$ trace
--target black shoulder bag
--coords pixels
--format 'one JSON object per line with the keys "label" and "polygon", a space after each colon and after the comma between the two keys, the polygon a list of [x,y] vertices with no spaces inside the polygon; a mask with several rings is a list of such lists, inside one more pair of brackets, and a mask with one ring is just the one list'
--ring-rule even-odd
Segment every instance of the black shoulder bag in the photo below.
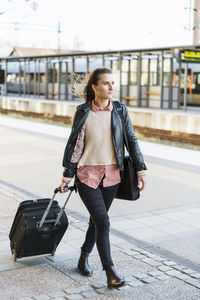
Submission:
{"label": "black shoulder bag", "polygon": [[[118,191],[115,197],[116,198],[126,200],[135,200],[139,199],[140,195],[140,192],[138,186],[138,182],[137,173],[134,167],[134,164],[130,156],[130,155],[126,156],[124,156],[124,170],[122,173],[121,180]],[[125,130],[122,108],[119,102],[115,101],[115,102],[120,109],[117,110],[121,119],[123,128],[123,134],[126,148],[127,148],[128,153],[130,154],[127,136]]]}

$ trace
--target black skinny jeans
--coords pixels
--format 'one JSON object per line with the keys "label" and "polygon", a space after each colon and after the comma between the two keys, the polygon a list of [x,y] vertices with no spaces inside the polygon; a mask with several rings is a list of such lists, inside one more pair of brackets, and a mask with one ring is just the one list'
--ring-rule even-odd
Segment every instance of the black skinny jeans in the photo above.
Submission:
{"label": "black skinny jeans", "polygon": [[117,192],[119,184],[114,185],[109,187],[103,187],[102,179],[99,185],[96,189],[90,187],[83,183],[77,178],[76,181],[79,194],[90,215],[89,227],[86,233],[86,237],[84,242],[81,248],[81,251],[91,253],[96,241],[96,244],[103,268],[104,271],[106,267],[114,266],[111,256],[109,236],[110,223],[109,220],[108,211]]}

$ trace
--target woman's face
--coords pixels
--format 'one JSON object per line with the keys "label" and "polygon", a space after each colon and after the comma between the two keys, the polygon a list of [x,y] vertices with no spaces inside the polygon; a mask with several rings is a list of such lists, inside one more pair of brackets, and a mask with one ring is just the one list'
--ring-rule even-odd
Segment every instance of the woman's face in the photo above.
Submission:
{"label": "woman's face", "polygon": [[112,99],[113,92],[114,88],[114,84],[113,75],[109,73],[105,73],[100,75],[99,74],[99,79],[97,85],[94,85],[93,83],[92,87],[95,93],[95,97],[101,98],[106,100],[109,99],[109,100]]}

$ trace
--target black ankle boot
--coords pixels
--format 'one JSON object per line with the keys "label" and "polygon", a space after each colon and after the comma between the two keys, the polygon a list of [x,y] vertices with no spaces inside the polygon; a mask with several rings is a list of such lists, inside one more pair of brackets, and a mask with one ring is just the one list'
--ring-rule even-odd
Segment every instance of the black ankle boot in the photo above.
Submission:
{"label": "black ankle boot", "polygon": [[125,280],[116,273],[116,271],[112,265],[111,267],[109,267],[105,269],[107,278],[107,287],[110,288],[115,288],[123,286],[125,284]]}
{"label": "black ankle boot", "polygon": [[89,253],[83,252],[81,252],[81,255],[78,262],[78,268],[81,272],[82,275],[86,276],[90,276],[94,273],[93,272],[88,263],[88,259]]}

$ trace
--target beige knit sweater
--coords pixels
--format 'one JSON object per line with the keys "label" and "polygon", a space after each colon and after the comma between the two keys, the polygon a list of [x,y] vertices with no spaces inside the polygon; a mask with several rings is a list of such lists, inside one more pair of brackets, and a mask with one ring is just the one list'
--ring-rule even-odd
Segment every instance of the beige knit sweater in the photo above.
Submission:
{"label": "beige knit sweater", "polygon": [[84,148],[83,154],[80,159],[78,163],[78,167],[85,165],[102,165],[117,164],[116,154],[115,153],[112,139],[111,126],[111,111],[104,111],[94,112],[90,110],[86,123],[85,147]]}

